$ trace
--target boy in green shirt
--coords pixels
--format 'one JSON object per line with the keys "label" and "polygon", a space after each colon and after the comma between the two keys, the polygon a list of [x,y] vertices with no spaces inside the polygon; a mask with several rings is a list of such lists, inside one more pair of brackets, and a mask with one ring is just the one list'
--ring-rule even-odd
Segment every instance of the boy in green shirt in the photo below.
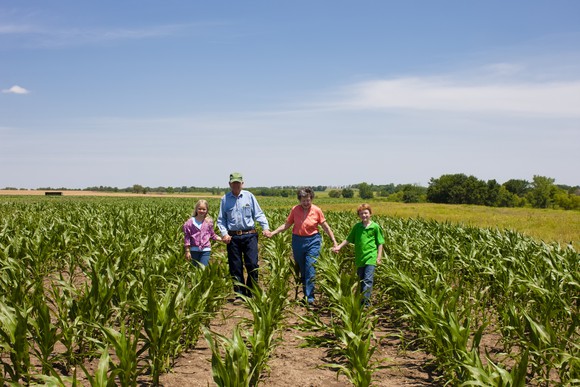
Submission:
{"label": "boy in green shirt", "polygon": [[331,249],[333,252],[338,253],[342,247],[349,243],[355,244],[355,264],[357,268],[357,274],[361,282],[361,291],[363,295],[365,305],[369,304],[374,278],[374,274],[376,267],[380,263],[383,250],[384,239],[383,232],[379,225],[371,221],[372,210],[369,204],[361,204],[356,210],[361,222],[354,225],[346,239],[339,245]]}

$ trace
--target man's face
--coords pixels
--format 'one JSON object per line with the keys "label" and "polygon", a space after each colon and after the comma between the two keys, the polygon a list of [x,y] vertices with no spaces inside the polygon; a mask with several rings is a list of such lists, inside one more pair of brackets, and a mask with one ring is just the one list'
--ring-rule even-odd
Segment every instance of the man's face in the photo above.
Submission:
{"label": "man's face", "polygon": [[243,182],[230,182],[229,185],[232,192],[235,196],[239,195],[241,191],[243,186]]}

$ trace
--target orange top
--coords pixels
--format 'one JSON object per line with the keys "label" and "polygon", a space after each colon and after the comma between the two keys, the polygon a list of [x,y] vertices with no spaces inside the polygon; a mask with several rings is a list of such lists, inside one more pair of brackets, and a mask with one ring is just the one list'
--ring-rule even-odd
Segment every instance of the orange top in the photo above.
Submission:
{"label": "orange top", "polygon": [[318,233],[318,225],[327,222],[322,211],[319,207],[312,204],[307,213],[300,205],[295,205],[292,209],[287,219],[287,223],[294,224],[292,233],[301,236],[310,236]]}

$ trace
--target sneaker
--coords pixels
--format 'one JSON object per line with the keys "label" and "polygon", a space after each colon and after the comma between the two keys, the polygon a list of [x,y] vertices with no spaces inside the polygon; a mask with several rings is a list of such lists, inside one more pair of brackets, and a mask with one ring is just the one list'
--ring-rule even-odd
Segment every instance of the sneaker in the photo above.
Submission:
{"label": "sneaker", "polygon": [[236,297],[234,301],[233,302],[234,305],[240,305],[244,303],[244,300],[240,297]]}

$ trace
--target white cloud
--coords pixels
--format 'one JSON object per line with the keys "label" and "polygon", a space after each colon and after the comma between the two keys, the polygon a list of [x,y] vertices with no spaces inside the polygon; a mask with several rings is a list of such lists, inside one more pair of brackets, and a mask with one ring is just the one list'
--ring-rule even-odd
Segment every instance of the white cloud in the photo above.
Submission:
{"label": "white cloud", "polygon": [[123,41],[157,38],[187,34],[190,29],[197,27],[204,27],[203,23],[196,24],[176,24],[129,28],[57,28],[53,29],[48,27],[27,25],[12,25],[0,26],[0,35],[13,35],[20,36],[22,46],[28,47],[56,48]]}
{"label": "white cloud", "polygon": [[15,85],[8,89],[2,90],[3,93],[12,94],[28,94],[29,92],[28,90],[20,86],[16,85]]}
{"label": "white cloud", "polygon": [[21,34],[33,33],[36,32],[33,28],[27,25],[0,25],[0,35]]}
{"label": "white cloud", "polygon": [[369,109],[391,109],[395,108],[440,111],[469,112],[493,112],[549,116],[580,117],[580,81],[560,82],[490,82],[470,83],[446,77],[415,77],[362,82],[345,88],[340,99],[333,104],[335,108],[360,110]]}
{"label": "white cloud", "polygon": [[488,71],[493,75],[500,76],[511,76],[516,75],[522,72],[526,68],[523,66],[518,64],[501,62],[503,63],[495,63],[484,67],[483,70]]}

